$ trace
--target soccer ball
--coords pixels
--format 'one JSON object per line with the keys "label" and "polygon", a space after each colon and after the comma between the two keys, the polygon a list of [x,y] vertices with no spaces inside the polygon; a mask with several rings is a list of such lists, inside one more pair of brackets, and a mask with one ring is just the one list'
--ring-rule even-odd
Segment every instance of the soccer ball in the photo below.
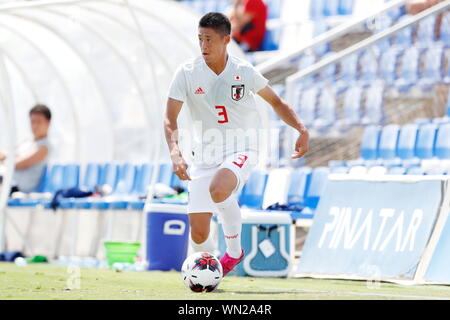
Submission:
{"label": "soccer ball", "polygon": [[198,252],[187,257],[183,264],[181,273],[184,284],[194,292],[211,292],[218,286],[223,276],[222,266],[219,260],[212,254],[205,252]]}

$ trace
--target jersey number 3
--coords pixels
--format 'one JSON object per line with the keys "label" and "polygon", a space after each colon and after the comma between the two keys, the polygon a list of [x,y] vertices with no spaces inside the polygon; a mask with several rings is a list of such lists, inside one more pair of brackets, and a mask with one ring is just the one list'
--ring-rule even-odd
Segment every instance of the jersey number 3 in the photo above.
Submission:
{"label": "jersey number 3", "polygon": [[218,120],[218,123],[227,123],[228,121],[228,117],[225,106],[215,106],[216,110],[217,109],[222,111],[218,112],[218,116],[222,117],[222,119]]}

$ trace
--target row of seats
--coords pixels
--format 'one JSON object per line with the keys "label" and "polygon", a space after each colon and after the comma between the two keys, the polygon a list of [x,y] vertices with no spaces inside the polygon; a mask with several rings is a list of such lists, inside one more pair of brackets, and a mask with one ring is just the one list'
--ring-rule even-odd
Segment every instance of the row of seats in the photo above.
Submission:
{"label": "row of seats", "polygon": [[[108,163],[104,164],[90,163],[83,168],[76,164],[58,164],[50,165],[46,168],[40,184],[30,198],[11,198],[8,203],[9,207],[35,207],[39,205],[50,209],[50,197],[42,197],[46,194],[52,195],[61,189],[76,187],[92,190],[97,186],[107,185],[111,186],[111,194],[103,197],[69,198],[62,199],[60,203],[60,209],[127,210],[143,210],[145,202],[144,198],[153,173],[153,166],[149,164],[136,165],[128,163]],[[265,209],[276,202],[284,204],[309,208],[299,213],[293,218],[311,218],[313,212],[316,207],[326,182],[329,171],[325,166],[313,169],[306,167],[296,169],[283,168],[268,171],[258,169],[253,171],[239,196],[240,206],[255,209]],[[181,181],[174,175],[170,164],[160,164],[157,182],[173,187],[182,187],[187,189],[187,181]],[[81,169],[84,169],[84,174],[80,175]]]}
{"label": "row of seats", "polygon": [[[312,76],[302,79],[301,84],[302,87],[309,87],[320,81],[321,86],[328,86],[332,85],[341,91],[353,85],[368,86],[376,80],[384,81],[387,85],[396,87],[398,90],[403,91],[415,86],[419,87],[423,90],[429,90],[436,84],[441,83],[450,84],[450,56],[441,44],[436,43],[425,49],[416,46],[412,46],[407,49],[401,49],[397,47],[391,47],[382,52],[378,48],[373,47],[348,56],[336,63],[323,68],[316,76]],[[299,69],[303,70],[312,65],[317,61],[316,55],[310,54],[306,54],[299,61]]]}
{"label": "row of seats", "polygon": [[[50,201],[49,197],[61,189],[66,189],[74,187],[78,187],[88,190],[93,190],[98,186],[109,185],[111,194],[104,198],[93,197],[65,200],[61,202],[61,208],[106,209],[127,209],[130,205],[132,209],[139,210],[143,208],[144,204],[143,198],[147,195],[147,188],[151,181],[153,172],[153,166],[149,164],[136,165],[128,163],[121,164],[117,163],[108,163],[104,164],[92,163],[88,163],[84,169],[84,174],[81,178],[80,171],[80,165],[76,164],[65,164],[67,165],[56,164],[46,167],[42,178],[40,184],[30,198],[13,198],[9,200],[8,205],[12,207],[33,207],[38,205],[42,205],[49,209]],[[187,188],[186,182],[179,180],[177,176],[172,173],[172,165],[164,164],[160,166],[157,182],[173,187],[177,186]],[[47,198],[42,196],[47,194]]]}
{"label": "row of seats", "polygon": [[361,143],[361,157],[366,160],[382,159],[387,160],[391,160],[397,158],[402,160],[419,159],[429,159],[433,158],[444,159],[450,159],[450,119],[446,122],[438,123],[427,123],[421,124],[412,123],[401,126],[394,124],[387,125],[381,128],[378,126],[366,126]]}
{"label": "row of seats", "polygon": [[326,17],[341,15],[351,15],[353,12],[354,0],[310,0],[310,19],[318,19]]}
{"label": "row of seats", "polygon": [[384,102],[383,98],[385,87],[381,84],[376,82],[368,88],[360,86],[354,86],[347,89],[343,95],[342,99],[343,107],[342,112],[339,116],[337,109],[337,105],[340,98],[338,94],[338,90],[333,87],[327,87],[322,89],[315,87],[302,91],[297,91],[294,102],[294,107],[298,115],[307,126],[318,129],[328,128],[333,125],[336,128],[344,128],[353,125],[377,124],[382,122],[384,118]]}

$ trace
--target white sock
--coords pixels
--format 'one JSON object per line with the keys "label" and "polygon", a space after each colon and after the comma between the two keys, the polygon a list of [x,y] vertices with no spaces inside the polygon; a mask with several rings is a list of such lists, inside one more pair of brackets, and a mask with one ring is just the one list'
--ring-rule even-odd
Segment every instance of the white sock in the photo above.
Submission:
{"label": "white sock", "polygon": [[222,202],[216,203],[219,210],[220,216],[222,223],[222,228],[225,236],[225,240],[227,247],[227,254],[233,258],[238,258],[242,255],[241,240],[242,221],[240,208],[237,200],[234,194],[231,194],[227,199]]}
{"label": "white sock", "polygon": [[202,243],[196,243],[192,238],[191,236],[190,240],[192,240],[190,242],[194,252],[207,252],[214,255],[215,253],[215,243],[210,233],[207,239]]}

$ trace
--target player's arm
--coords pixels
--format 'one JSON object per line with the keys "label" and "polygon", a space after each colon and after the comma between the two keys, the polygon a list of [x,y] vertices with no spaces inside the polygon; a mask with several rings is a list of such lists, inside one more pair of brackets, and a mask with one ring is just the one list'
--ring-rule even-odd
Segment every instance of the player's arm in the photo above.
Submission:
{"label": "player's arm", "polygon": [[295,146],[295,152],[290,156],[294,159],[302,157],[308,150],[309,144],[309,135],[308,131],[297,116],[294,110],[284,101],[276,94],[270,86],[267,86],[257,92],[263,99],[269,103],[280,118],[282,120],[287,124],[299,132],[299,136],[297,139]]}
{"label": "player's arm", "polygon": [[183,104],[183,102],[168,97],[166,111],[164,119],[164,128],[166,140],[169,149],[170,155],[173,165],[173,172],[182,180],[191,180],[187,172],[188,166],[181,153],[178,142],[179,141],[177,120]]}
{"label": "player's arm", "polygon": [[48,153],[48,147],[46,146],[40,146],[37,151],[32,154],[31,155],[24,158],[18,159],[17,160],[15,165],[15,169],[25,169],[40,162],[44,160]]}

